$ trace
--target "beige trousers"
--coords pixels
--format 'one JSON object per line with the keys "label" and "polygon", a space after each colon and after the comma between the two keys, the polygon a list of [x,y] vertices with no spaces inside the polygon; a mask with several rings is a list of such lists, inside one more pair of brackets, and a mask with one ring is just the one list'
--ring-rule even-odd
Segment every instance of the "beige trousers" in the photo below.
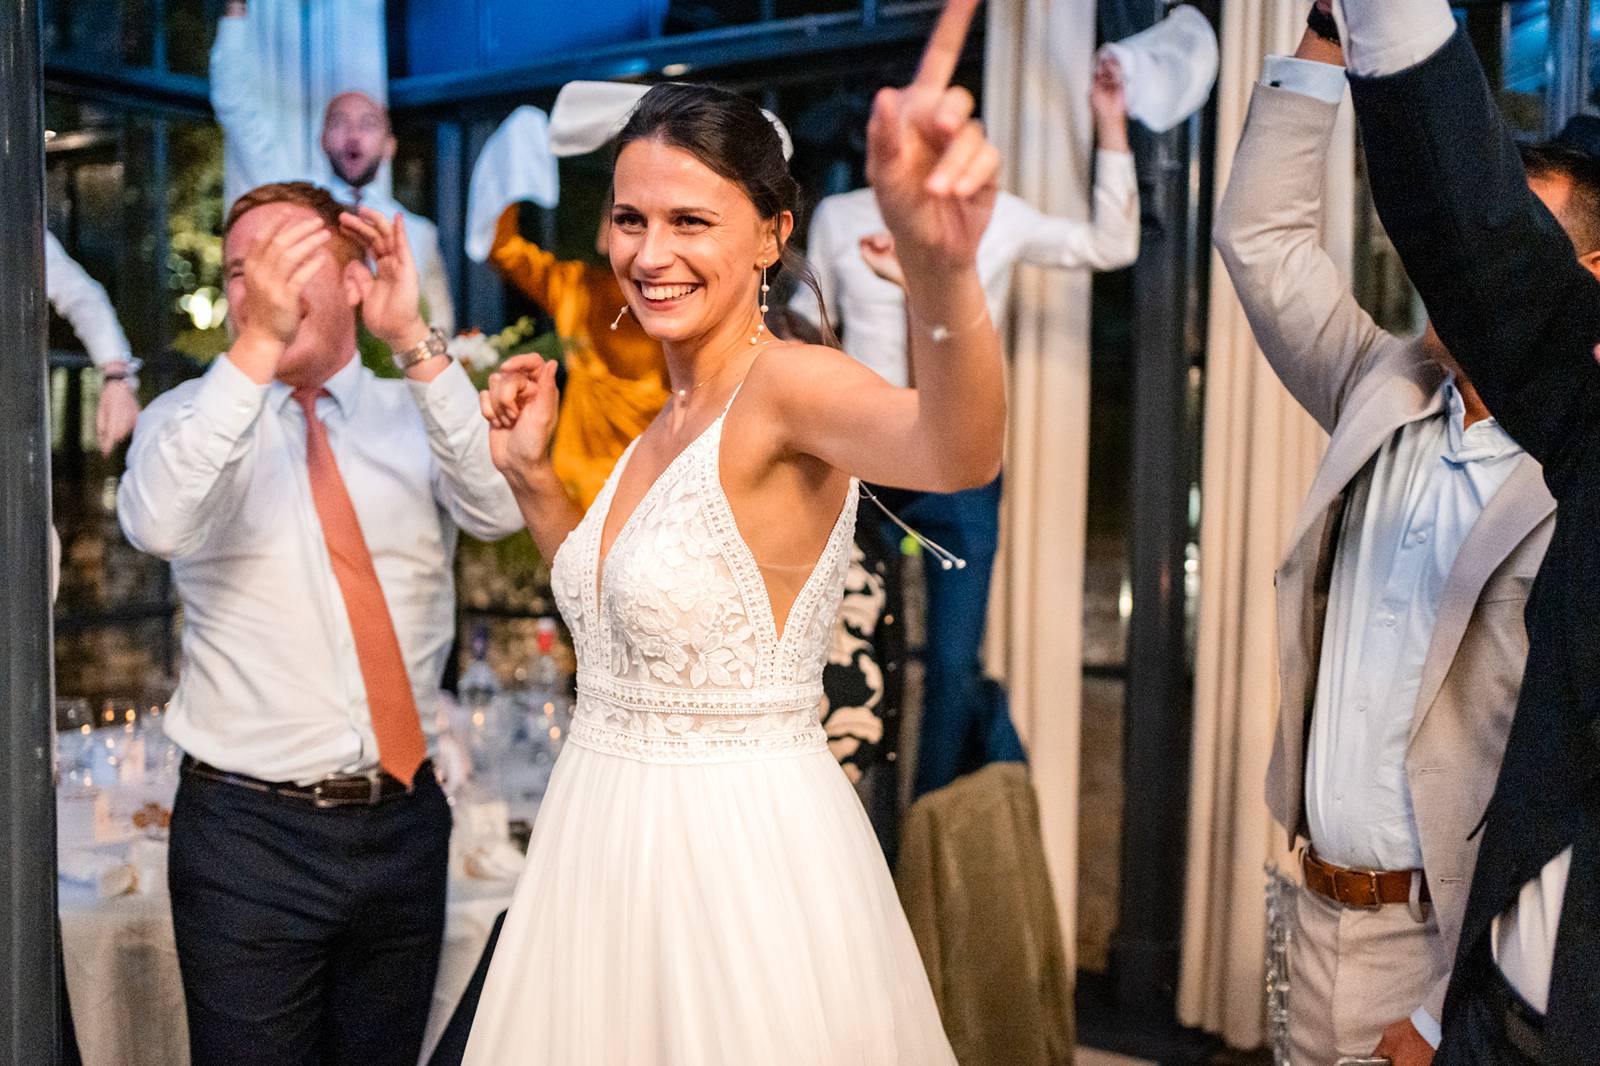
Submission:
{"label": "beige trousers", "polygon": [[1290,941],[1288,1007],[1291,1066],[1331,1066],[1341,1056],[1370,1056],[1387,1025],[1410,1016],[1452,965],[1430,908],[1424,908],[1426,920],[1418,923],[1407,904],[1386,905],[1377,910],[1349,909],[1297,885],[1295,911],[1296,925]]}

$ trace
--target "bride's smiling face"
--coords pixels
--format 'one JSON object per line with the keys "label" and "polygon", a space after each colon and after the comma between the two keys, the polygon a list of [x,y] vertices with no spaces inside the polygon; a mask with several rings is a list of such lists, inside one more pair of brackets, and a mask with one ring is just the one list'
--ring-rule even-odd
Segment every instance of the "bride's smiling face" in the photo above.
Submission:
{"label": "bride's smiling face", "polygon": [[688,151],[651,139],[632,141],[620,152],[615,169],[609,248],[610,263],[643,330],[664,343],[692,343],[733,322],[754,326],[762,263],[773,264],[778,257],[774,230],[788,219],[764,220],[739,184],[715,172]]}

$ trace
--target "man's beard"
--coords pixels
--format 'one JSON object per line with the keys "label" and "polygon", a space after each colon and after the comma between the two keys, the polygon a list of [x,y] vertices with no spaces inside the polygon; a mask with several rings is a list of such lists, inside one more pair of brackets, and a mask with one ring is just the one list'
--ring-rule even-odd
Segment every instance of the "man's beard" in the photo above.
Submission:
{"label": "man's beard", "polygon": [[358,174],[354,175],[347,174],[337,157],[330,157],[330,163],[338,177],[354,188],[362,188],[374,180],[383,162],[382,157],[378,157],[364,170]]}

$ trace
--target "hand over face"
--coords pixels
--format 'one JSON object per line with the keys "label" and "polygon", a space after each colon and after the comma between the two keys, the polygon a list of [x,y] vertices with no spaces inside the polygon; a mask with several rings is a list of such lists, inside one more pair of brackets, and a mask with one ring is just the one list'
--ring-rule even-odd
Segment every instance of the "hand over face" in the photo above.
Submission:
{"label": "hand over face", "polygon": [[1429,1066],[1434,1057],[1435,1050],[1407,1018],[1394,1022],[1386,1028],[1380,1041],[1373,1053],[1374,1057],[1388,1057],[1395,1066]]}
{"label": "hand over face", "polygon": [[96,412],[97,439],[103,456],[109,456],[114,449],[132,433],[140,410],[138,399],[125,380],[106,380],[103,385]]}
{"label": "hand over face", "polygon": [[347,213],[340,217],[345,233],[364,244],[375,268],[369,282],[363,282],[364,290],[361,305],[362,320],[368,330],[397,351],[412,347],[427,336],[427,326],[421,319],[419,275],[405,231],[403,215],[397,214],[392,221],[370,207],[362,207],[359,214]]}
{"label": "hand over face", "polygon": [[881,212],[898,245],[901,260],[938,268],[965,267],[975,262],[977,245],[991,218],[998,187],[1000,154],[986,139],[982,125],[972,118],[974,100],[966,89],[949,86],[978,0],[949,0],[931,38],[915,80],[903,90],[883,89],[876,98],[868,131],[868,179],[875,189]]}
{"label": "hand over face", "polygon": [[490,378],[487,389],[480,393],[480,408],[490,424],[489,441],[493,464],[514,483],[548,461],[548,450],[557,415],[559,396],[555,381],[557,364],[533,353],[508,359]]}
{"label": "hand over face", "polygon": [[305,287],[321,267],[324,247],[333,235],[321,218],[313,217],[294,222],[280,221],[258,238],[247,254],[241,268],[242,297],[237,312],[242,334],[255,334],[285,347],[292,341],[307,310],[303,297]]}

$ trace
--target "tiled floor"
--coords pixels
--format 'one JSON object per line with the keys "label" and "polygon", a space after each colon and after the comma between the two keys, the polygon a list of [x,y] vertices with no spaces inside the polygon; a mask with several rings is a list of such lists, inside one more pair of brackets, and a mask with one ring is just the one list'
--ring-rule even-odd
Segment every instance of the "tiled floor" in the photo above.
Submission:
{"label": "tiled floor", "polygon": [[1138,1059],[1093,1049],[1079,1047],[1075,1060],[1076,1066],[1157,1066],[1148,1060]]}

